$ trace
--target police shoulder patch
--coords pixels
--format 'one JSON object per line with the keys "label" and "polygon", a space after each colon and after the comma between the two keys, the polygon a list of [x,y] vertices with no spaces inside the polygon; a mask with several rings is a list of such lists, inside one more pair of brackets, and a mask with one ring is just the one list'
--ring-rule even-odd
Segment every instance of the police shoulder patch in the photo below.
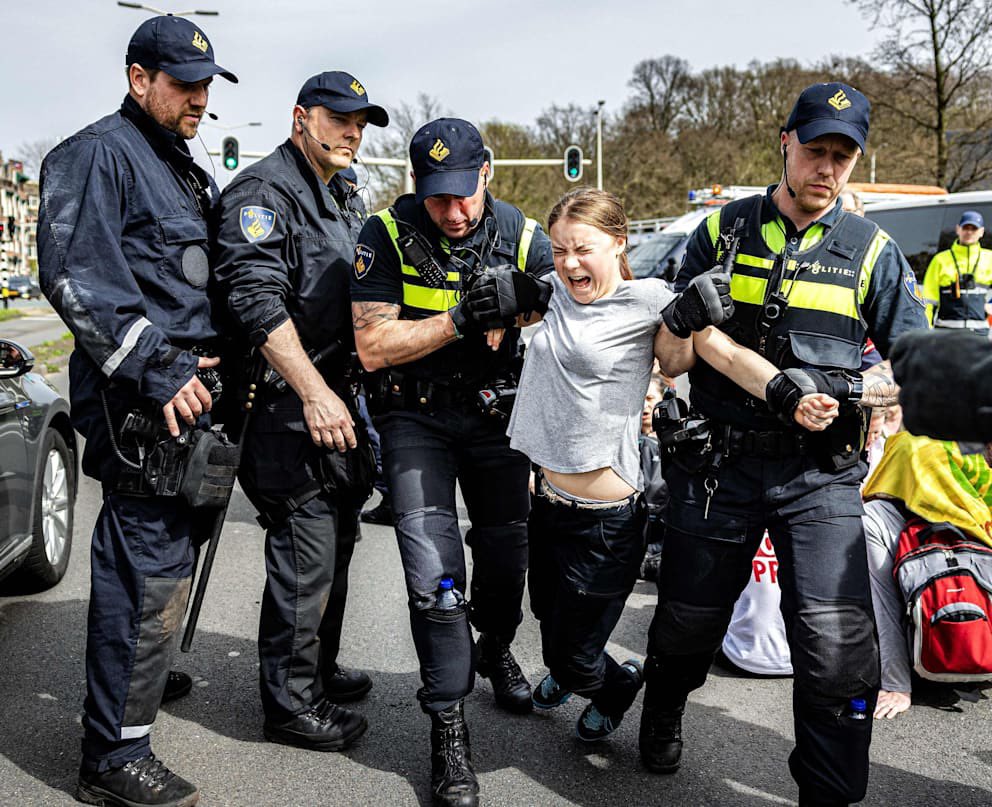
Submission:
{"label": "police shoulder patch", "polygon": [[276,213],[270,209],[258,206],[245,206],[240,209],[240,227],[243,234],[250,244],[264,240],[272,231],[275,223]]}
{"label": "police shoulder patch", "polygon": [[361,279],[371,270],[375,255],[375,251],[363,244],[358,244],[355,249],[354,267],[356,278]]}
{"label": "police shoulder patch", "polygon": [[906,288],[917,302],[921,305],[926,305],[918,286],[915,273],[910,269],[905,272],[903,281]]}

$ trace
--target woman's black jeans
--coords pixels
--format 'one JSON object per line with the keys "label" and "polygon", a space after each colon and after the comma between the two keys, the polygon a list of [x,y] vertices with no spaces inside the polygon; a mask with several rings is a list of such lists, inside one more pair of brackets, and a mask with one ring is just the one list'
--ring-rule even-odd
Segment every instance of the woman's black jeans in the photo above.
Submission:
{"label": "woman's black jeans", "polygon": [[622,613],[626,599],[633,588],[645,550],[644,528],[646,512],[642,497],[615,508],[597,510],[581,509],[549,501],[540,491],[533,497],[529,525],[529,589],[532,611],[540,623],[544,662],[560,687],[590,699],[602,715],[621,716],[631,705],[640,686],[604,649]]}

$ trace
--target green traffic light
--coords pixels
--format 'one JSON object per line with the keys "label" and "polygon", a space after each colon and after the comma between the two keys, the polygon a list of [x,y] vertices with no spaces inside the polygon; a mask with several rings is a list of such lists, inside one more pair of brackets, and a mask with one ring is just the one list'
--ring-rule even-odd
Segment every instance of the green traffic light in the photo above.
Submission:
{"label": "green traffic light", "polygon": [[578,175],[578,170],[574,167],[569,169],[569,175],[573,177],[579,176]]}
{"label": "green traffic light", "polygon": [[229,170],[234,170],[237,166],[237,161],[234,157],[229,157],[225,159],[225,167]]}

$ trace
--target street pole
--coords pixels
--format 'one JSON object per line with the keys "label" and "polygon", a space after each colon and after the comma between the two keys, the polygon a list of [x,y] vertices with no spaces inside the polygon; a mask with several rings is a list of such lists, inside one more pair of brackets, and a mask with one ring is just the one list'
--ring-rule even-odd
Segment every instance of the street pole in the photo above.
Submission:
{"label": "street pole", "polygon": [[873,150],[871,154],[870,161],[870,176],[869,180],[871,184],[875,184],[876,178],[876,158],[877,150]]}
{"label": "street pole", "polygon": [[602,156],[602,112],[605,104],[605,100],[598,100],[596,114],[597,122],[597,158],[597,189],[602,190],[604,186],[603,179]]}

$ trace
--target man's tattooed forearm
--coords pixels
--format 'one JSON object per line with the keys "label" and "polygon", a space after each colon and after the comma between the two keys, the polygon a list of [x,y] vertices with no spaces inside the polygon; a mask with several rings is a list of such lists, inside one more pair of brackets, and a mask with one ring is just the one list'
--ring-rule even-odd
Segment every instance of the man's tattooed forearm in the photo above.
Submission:
{"label": "man's tattooed forearm", "polygon": [[382,321],[398,320],[399,306],[387,303],[371,302],[355,302],[352,306],[353,326],[357,332]]}

